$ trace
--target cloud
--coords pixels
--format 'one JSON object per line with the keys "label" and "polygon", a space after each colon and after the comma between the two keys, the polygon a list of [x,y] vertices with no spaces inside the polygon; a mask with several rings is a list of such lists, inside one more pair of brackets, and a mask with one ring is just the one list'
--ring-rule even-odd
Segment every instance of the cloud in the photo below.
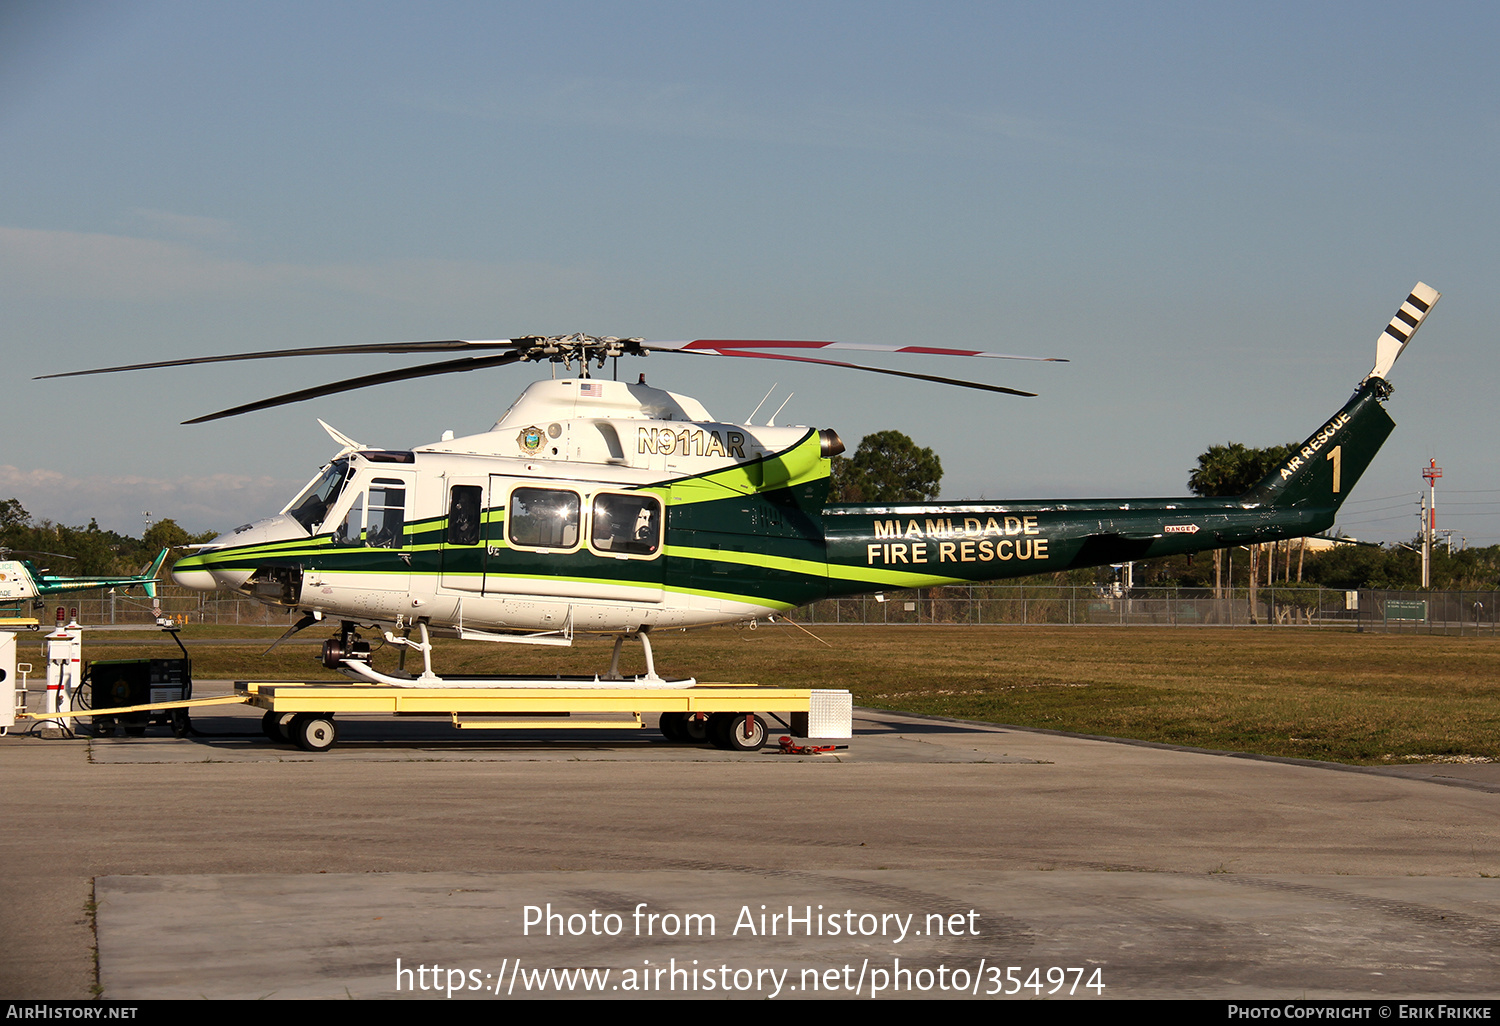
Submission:
{"label": "cloud", "polygon": [[[206,297],[266,297],[291,290],[316,290],[419,303],[515,297],[554,287],[574,288],[582,284],[586,271],[537,262],[492,263],[444,260],[408,260],[371,264],[334,264],[260,263],[220,256],[197,244],[110,234],[44,230],[0,226],[0,292],[15,296],[150,302]],[[189,225],[212,232],[213,219],[184,218]]]}

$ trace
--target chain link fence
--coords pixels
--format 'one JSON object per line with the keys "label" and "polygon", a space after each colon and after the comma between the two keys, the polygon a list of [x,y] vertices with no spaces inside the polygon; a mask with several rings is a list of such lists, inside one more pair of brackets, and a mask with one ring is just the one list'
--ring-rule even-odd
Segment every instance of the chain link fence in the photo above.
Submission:
{"label": "chain link fence", "polygon": [[[794,611],[793,618],[805,624],[1225,626],[1273,625],[1353,628],[1373,632],[1496,636],[1500,630],[1500,591],[1349,591],[1311,586],[1258,587],[1253,608],[1249,589],[1175,588],[1139,588],[1120,594],[1099,586],[1032,584],[950,586],[892,591],[877,595],[821,601]],[[297,618],[296,611],[274,608],[244,597],[194,591],[173,585],[158,585],[162,613],[180,623],[286,627]],[[151,601],[140,595],[95,591],[52,597],[43,609],[21,608],[9,612],[51,621],[59,605],[84,624],[151,625],[156,621]]]}
{"label": "chain link fence", "polygon": [[[157,584],[161,614],[183,624],[219,624],[284,627],[297,618],[298,612],[268,606],[246,597],[196,591],[175,585]],[[135,589],[129,593],[111,592],[107,589],[51,596],[46,598],[44,607],[34,608],[28,602],[9,610],[7,615],[34,616],[50,625],[58,608],[62,607],[69,619],[76,613],[79,623],[87,625],[155,625],[156,614],[152,601]]]}
{"label": "chain link fence", "polygon": [[1500,603],[1500,591],[1408,591],[1366,590],[1360,592],[1359,626],[1362,630],[1383,633],[1412,633],[1466,636],[1471,635],[1496,636],[1500,631],[1496,626]]}
{"label": "chain link fence", "polygon": [[1356,628],[1368,631],[1493,635],[1497,633],[1497,591],[1419,592],[1350,591],[1312,586],[1257,587],[1253,604],[1249,588],[1224,589],[1217,594],[1213,588],[1139,588],[1119,593],[1093,586],[1027,584],[952,586],[886,592],[880,595],[822,601],[799,609],[794,616],[807,624],[1072,625],[1237,626],[1270,625]]}

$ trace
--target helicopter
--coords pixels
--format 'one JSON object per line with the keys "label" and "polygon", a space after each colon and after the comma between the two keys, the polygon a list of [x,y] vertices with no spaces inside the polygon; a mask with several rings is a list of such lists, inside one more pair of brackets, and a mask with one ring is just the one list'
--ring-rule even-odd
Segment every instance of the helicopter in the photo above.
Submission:
{"label": "helicopter", "polygon": [[[865,366],[806,355],[810,351],[864,350],[954,356],[1038,359],[940,347],[759,340],[664,341],[579,335],[336,346],[203,357],[47,375],[53,377],[213,362],[338,353],[457,352],[457,359],[308,388],[185,421],[195,424],[385,382],[527,362],[563,364],[568,375],[532,383],[488,431],[394,451],[364,446],[320,421],[341,449],[278,514],[228,531],[177,562],[172,580],[191,589],[234,591],[303,615],[283,637],[325,620],[338,625],[322,652],[324,664],[369,682],[407,686],[453,685],[433,671],[431,637],[567,646],[580,634],[616,639],[608,680],[618,680],[621,643],[638,638],[647,658],[641,686],[675,686],[656,674],[649,638],[651,630],[705,627],[779,615],[813,601],[902,588],[985,581],[1298,537],[1324,531],[1390,432],[1388,373],[1441,294],[1419,281],[1377,340],[1376,362],[1348,400],[1262,481],[1238,498],[1126,498],[871,504],[828,503],[831,459],[845,450],[835,430],[719,421],[694,398],[646,385],[590,376],[609,359],[659,352],[818,363],[1023,396],[1034,394],[985,383]],[[361,629],[378,630],[388,643],[422,654],[421,675],[377,671]]]}
{"label": "helicopter", "polygon": [[[0,602],[21,602],[29,599],[38,600],[50,595],[106,588],[141,586],[148,598],[156,599],[156,580],[170,550],[164,547],[137,575],[72,577],[56,575],[45,569],[38,568],[31,560],[16,560],[0,558]],[[0,549],[0,557],[17,554],[15,550]],[[43,555],[59,556],[54,553],[39,553]]]}

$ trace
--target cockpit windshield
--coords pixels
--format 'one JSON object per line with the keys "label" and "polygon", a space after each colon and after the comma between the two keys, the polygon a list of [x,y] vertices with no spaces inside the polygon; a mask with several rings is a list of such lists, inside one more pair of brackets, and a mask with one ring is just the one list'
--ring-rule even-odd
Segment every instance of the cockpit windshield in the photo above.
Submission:
{"label": "cockpit windshield", "polygon": [[311,534],[316,534],[328,511],[335,503],[351,476],[351,469],[347,458],[334,461],[323,474],[308,486],[286,509],[285,513],[295,519]]}

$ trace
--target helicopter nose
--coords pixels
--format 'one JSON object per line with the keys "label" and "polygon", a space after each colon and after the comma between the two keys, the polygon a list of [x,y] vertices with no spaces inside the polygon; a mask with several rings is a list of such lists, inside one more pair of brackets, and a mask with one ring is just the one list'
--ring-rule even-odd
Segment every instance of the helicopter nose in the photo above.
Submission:
{"label": "helicopter nose", "polygon": [[211,591],[221,587],[213,572],[206,564],[205,553],[194,553],[179,560],[172,569],[171,576],[173,583],[196,590]]}
{"label": "helicopter nose", "polygon": [[181,586],[196,590],[211,591],[217,589],[217,584],[212,573],[205,568],[188,568],[180,566],[174,567],[171,575],[173,582]]}
{"label": "helicopter nose", "polygon": [[296,520],[286,515],[277,515],[244,525],[217,537],[198,552],[182,559],[173,567],[172,578],[174,582],[188,588],[206,591],[237,589],[249,579],[253,571],[235,558],[233,553],[223,551],[251,545],[262,545],[268,542],[303,539],[309,535],[307,529]]}
{"label": "helicopter nose", "polygon": [[212,565],[212,553],[203,553],[181,559],[174,568],[171,575],[174,583],[196,590],[209,591],[224,589],[235,590],[251,576],[251,570]]}

